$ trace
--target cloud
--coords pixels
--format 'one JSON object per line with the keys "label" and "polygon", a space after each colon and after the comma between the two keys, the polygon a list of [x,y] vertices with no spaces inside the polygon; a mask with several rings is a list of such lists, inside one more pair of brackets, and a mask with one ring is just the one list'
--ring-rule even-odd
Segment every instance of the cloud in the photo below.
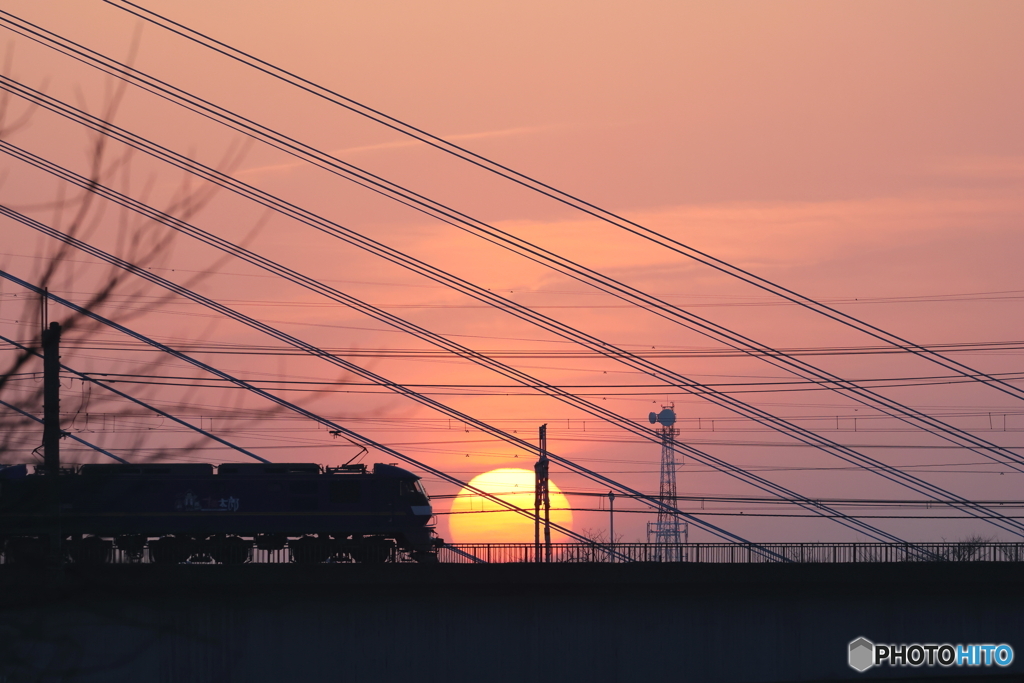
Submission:
{"label": "cloud", "polygon": [[[447,142],[458,143],[490,139],[527,136],[553,129],[554,125],[517,127],[471,133],[457,134],[443,137]],[[381,143],[334,149],[328,153],[337,158],[370,153],[422,147],[426,144],[408,137]],[[275,173],[284,173],[305,165],[306,162],[295,159],[284,163],[259,166],[240,170],[234,173],[234,177],[242,177]]]}

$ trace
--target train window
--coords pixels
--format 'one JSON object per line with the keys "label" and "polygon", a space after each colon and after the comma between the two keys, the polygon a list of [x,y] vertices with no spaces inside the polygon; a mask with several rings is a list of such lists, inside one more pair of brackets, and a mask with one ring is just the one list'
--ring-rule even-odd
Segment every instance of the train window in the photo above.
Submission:
{"label": "train window", "polygon": [[296,481],[289,484],[290,492],[295,495],[315,495],[317,492],[317,481]]}
{"label": "train window", "polygon": [[329,485],[329,498],[330,502],[335,504],[356,503],[361,502],[361,483],[358,481],[343,481],[332,481]]}
{"label": "train window", "polygon": [[402,499],[409,502],[414,505],[421,505],[426,504],[426,496],[418,485],[418,481],[408,480],[402,480],[400,486],[400,495]]}

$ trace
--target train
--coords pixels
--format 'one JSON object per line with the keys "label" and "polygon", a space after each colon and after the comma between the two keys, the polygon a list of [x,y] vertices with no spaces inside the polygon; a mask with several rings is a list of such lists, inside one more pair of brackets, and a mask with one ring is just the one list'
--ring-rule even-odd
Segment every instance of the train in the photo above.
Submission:
{"label": "train", "polygon": [[14,465],[0,469],[0,544],[4,564],[34,565],[57,557],[59,561],[93,565],[110,563],[116,558],[160,564],[200,563],[241,564],[253,561],[254,550],[279,551],[291,562],[305,564],[337,562],[377,563],[400,561],[434,563],[442,541],[436,537],[430,500],[418,476],[393,464],[322,466],[310,463],[182,464],[88,464],[51,470]]}

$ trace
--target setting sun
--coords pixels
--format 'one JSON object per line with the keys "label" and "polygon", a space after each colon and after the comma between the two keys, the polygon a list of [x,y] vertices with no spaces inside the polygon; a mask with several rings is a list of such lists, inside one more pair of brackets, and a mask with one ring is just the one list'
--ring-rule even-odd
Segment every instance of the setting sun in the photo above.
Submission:
{"label": "setting sun", "polygon": [[[495,502],[463,489],[453,501],[449,523],[450,533],[454,543],[517,542],[532,542],[534,538],[534,524],[532,519],[505,509]],[[501,468],[479,475],[470,481],[471,486],[494,495],[511,504],[532,511],[534,507],[534,472],[516,468]],[[552,480],[549,484],[552,523],[571,529],[572,515],[567,498]],[[566,541],[565,536],[553,530],[552,541]]]}

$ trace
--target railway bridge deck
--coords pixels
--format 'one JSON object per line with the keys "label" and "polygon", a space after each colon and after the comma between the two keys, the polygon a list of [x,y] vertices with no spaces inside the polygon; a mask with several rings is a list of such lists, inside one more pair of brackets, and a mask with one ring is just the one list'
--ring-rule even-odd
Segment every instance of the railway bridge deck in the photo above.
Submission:
{"label": "railway bridge deck", "polygon": [[[5,637],[0,641],[0,673],[9,680],[148,681],[414,680],[419,681],[614,681],[643,680],[744,681],[834,681],[858,679],[987,677],[1024,680],[1024,562],[975,560],[922,562],[631,562],[319,564],[175,565],[132,564],[40,570],[0,566],[0,606]],[[861,636],[878,643],[1009,643],[1022,655],[1008,668],[877,668],[860,675],[847,665],[847,643]]]}

